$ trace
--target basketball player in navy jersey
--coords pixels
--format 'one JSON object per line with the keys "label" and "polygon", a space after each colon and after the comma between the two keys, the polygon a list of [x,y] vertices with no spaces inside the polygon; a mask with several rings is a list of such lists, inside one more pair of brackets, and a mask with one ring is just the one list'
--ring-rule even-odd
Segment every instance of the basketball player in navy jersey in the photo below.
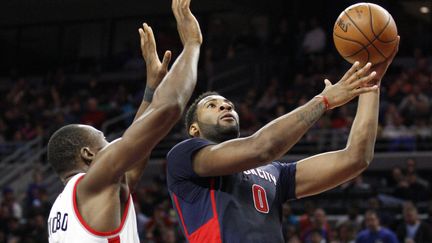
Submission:
{"label": "basketball player in navy jersey", "polygon": [[184,49],[168,73],[167,68],[170,58],[170,52],[166,53],[161,64],[157,56],[153,33],[150,27],[145,24],[139,31],[141,39],[141,46],[147,69],[147,86],[143,101],[132,124],[125,132],[122,137],[110,143],[107,142],[102,132],[90,126],[77,124],[64,126],[55,132],[50,139],[48,145],[48,160],[65,185],[63,192],[58,196],[52,208],[48,219],[49,237],[49,243],[66,242],[102,243],[139,242],[135,214],[131,197],[131,193],[139,180],[151,151],[158,142],[164,137],[180,118],[183,111],[196,85],[198,61],[202,39],[200,28],[189,8],[190,0],[172,0],[172,7],[177,23],[177,27]]}
{"label": "basketball player in navy jersey", "polygon": [[[272,121],[250,136],[239,139],[239,118],[232,103],[225,98],[214,92],[205,93],[196,99],[187,112],[186,117],[186,129],[191,138],[176,145],[167,155],[167,183],[174,207],[178,214],[182,229],[189,242],[211,243],[216,242],[283,242],[281,219],[282,204],[288,200],[310,196],[330,189],[355,177],[367,168],[373,157],[377,129],[379,105],[379,83],[398,50],[395,50],[391,58],[380,64],[371,67],[370,63],[359,69],[358,62],[354,64],[334,86],[327,79],[325,90],[307,103],[291,112]],[[346,147],[341,150],[320,154],[289,164],[273,161],[282,157],[328,109],[332,109],[348,102],[359,95],[357,112]]]}

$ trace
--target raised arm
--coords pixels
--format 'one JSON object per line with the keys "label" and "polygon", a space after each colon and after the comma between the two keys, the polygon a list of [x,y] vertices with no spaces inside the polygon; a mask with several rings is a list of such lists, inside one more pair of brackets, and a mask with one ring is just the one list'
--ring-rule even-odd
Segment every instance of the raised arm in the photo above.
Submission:
{"label": "raised arm", "polygon": [[340,81],[332,85],[329,80],[325,80],[326,87],[321,94],[315,97],[307,103],[291,112],[274,120],[249,137],[230,140],[217,145],[208,146],[198,151],[193,159],[194,170],[198,175],[205,176],[211,176],[224,175],[242,171],[260,166],[279,158],[287,152],[308,130],[322,115],[326,109],[331,109],[342,105],[348,102],[360,94],[377,90],[377,86],[369,87],[364,87],[374,76],[374,74],[366,75],[371,65],[368,65],[356,72],[359,64],[357,61],[345,74]]}
{"label": "raised arm", "polygon": [[144,113],[137,118],[120,139],[114,141],[97,154],[94,162],[79,187],[86,188],[86,192],[93,192],[101,190],[110,185],[117,184],[127,171],[136,166],[144,158],[149,156],[151,151],[160,140],[164,137],[180,118],[183,110],[192,93],[196,83],[197,77],[197,68],[200,48],[202,41],[201,33],[198,23],[190,11],[189,6],[191,0],[173,0],[172,8],[177,21],[178,30],[184,47],[182,52],[155,92],[153,100]]}
{"label": "raised arm", "polygon": [[[139,29],[140,40],[140,44],[142,55],[146,65],[146,85],[143,99],[134,118],[134,122],[146,111],[152,100],[154,92],[168,72],[168,66],[171,59],[171,51],[166,51],[161,63],[158,57],[154,35],[151,27],[144,23],[142,28]],[[148,162],[149,156],[146,156],[141,159],[134,168],[126,172],[126,181],[132,193],[139,181]]]}
{"label": "raised arm", "polygon": [[[303,160],[298,162],[296,173],[296,196],[299,198],[319,193],[332,188],[345,182],[355,177],[368,167],[373,158],[375,141],[377,133],[379,105],[379,89],[373,92],[361,94],[359,98],[356,116],[351,129],[346,148],[342,150],[320,154]],[[377,65],[372,69],[377,73],[375,81],[379,85],[382,78],[397,52],[397,47],[392,56],[383,63]]]}

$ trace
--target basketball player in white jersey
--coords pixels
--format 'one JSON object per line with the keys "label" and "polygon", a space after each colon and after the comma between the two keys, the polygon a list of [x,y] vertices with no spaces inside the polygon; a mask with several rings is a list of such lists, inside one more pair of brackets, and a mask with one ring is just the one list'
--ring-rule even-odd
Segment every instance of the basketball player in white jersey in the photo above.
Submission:
{"label": "basketball player in white jersey", "polygon": [[141,39],[141,46],[147,69],[147,85],[143,101],[132,124],[125,132],[122,137],[110,143],[107,142],[102,132],[90,126],[82,125],[68,125],[61,128],[52,135],[48,144],[48,160],[60,177],[65,186],[64,190],[57,198],[52,208],[48,219],[49,237],[49,243],[100,243],[139,242],[133,203],[131,197],[131,193],[141,176],[151,151],[160,140],[164,137],[179,119],[195,87],[197,76],[197,66],[202,38],[199,25],[189,8],[190,0],[172,0],[172,7],[177,23],[177,27],[184,49],[167,74],[167,67],[171,56],[170,52],[166,52],[162,63],[158,60],[153,33],[151,28],[145,24],[139,31]]}

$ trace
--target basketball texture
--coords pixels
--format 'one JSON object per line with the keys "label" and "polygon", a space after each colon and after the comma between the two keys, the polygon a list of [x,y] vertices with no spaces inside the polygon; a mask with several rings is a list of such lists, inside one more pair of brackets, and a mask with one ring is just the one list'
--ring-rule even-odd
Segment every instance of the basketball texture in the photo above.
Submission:
{"label": "basketball texture", "polygon": [[340,14],[334,26],[333,33],[333,37],[336,48],[344,59],[351,63],[359,61],[362,66],[369,62],[376,64],[382,62],[392,54],[397,44],[397,28],[393,18],[385,9],[378,5],[370,3],[358,3],[347,8]]}

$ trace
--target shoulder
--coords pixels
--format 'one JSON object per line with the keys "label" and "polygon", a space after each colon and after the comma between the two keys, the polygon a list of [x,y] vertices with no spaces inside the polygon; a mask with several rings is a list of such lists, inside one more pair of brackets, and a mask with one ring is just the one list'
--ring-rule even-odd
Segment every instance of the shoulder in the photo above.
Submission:
{"label": "shoulder", "polygon": [[167,156],[168,159],[173,159],[181,154],[190,154],[206,146],[213,144],[213,143],[207,140],[199,138],[192,138],[183,141],[174,146],[168,153]]}
{"label": "shoulder", "polygon": [[197,177],[196,173],[194,172],[192,163],[194,154],[200,149],[206,146],[213,144],[213,143],[204,139],[198,138],[192,138],[181,142],[175,146],[168,152],[167,157],[167,164],[168,178],[172,178],[187,179],[193,177]]}
{"label": "shoulder", "polygon": [[365,229],[365,230],[360,231],[357,236],[358,239],[361,239],[367,237],[368,233],[369,235],[369,230]]}

